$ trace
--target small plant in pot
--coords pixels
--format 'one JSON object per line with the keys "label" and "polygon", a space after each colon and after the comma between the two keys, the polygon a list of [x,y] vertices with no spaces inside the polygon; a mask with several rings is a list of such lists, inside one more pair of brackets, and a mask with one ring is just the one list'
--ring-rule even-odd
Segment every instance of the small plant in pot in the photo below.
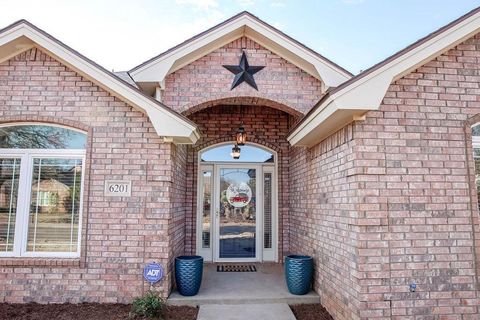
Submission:
{"label": "small plant in pot", "polygon": [[285,257],[285,274],[287,286],[290,293],[297,295],[302,295],[306,294],[310,291],[313,275],[313,259],[311,256],[301,255],[289,255]]}
{"label": "small plant in pot", "polygon": [[177,289],[180,294],[184,296],[193,296],[197,294],[200,288],[202,279],[203,271],[203,257],[199,256],[180,256],[175,258],[175,277]]}

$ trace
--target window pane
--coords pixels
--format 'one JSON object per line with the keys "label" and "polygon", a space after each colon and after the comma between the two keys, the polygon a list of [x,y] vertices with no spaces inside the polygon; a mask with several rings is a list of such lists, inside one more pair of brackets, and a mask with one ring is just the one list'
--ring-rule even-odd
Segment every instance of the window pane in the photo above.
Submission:
{"label": "window pane", "polygon": [[272,247],[272,173],[264,173],[264,248],[268,249]]}
{"label": "window pane", "polygon": [[480,136],[480,125],[475,125],[477,126],[472,127],[472,135],[475,136]]}
{"label": "window pane", "polygon": [[17,209],[18,188],[21,159],[11,158],[9,159],[0,159],[0,252],[6,252],[13,251],[14,234]]}
{"label": "window pane", "polygon": [[60,127],[37,125],[16,125],[18,126],[0,127],[0,148],[41,149],[86,149],[86,135],[82,133],[64,128]]}
{"label": "window pane", "polygon": [[33,165],[32,188],[28,230],[27,251],[32,252],[77,252],[79,217],[82,159],[45,159],[35,158]]}
{"label": "window pane", "polygon": [[211,209],[212,173],[211,171],[203,171],[202,183],[203,195],[202,199],[203,203],[202,213],[202,248],[210,248],[211,221]]}
{"label": "window pane", "polygon": [[474,148],[474,152],[475,170],[476,183],[477,191],[477,197],[479,201],[479,210],[480,208],[480,148]]}
{"label": "window pane", "polygon": [[237,162],[258,162],[262,163],[269,162],[274,162],[274,158],[273,154],[262,149],[254,146],[249,145],[241,146],[240,159],[232,159],[231,152],[234,145],[225,145],[217,147],[204,151],[201,155],[201,161],[208,161]]}

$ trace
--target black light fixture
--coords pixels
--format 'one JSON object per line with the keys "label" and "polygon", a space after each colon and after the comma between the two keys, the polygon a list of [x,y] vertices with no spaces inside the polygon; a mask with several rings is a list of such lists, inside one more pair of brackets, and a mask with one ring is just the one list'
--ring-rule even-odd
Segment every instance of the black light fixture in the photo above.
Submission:
{"label": "black light fixture", "polygon": [[235,136],[236,140],[236,144],[239,146],[241,146],[245,145],[247,138],[247,134],[243,125],[244,124],[242,124],[237,131]]}
{"label": "black light fixture", "polygon": [[231,155],[233,159],[238,159],[240,158],[240,154],[241,150],[238,146],[236,143],[232,149]]}

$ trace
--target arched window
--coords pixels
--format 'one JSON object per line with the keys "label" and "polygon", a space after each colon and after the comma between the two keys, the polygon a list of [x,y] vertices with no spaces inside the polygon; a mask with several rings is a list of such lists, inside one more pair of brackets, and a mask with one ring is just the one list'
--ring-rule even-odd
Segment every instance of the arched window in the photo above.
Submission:
{"label": "arched window", "polygon": [[80,230],[81,221],[83,173],[87,137],[85,133],[67,127],[31,123],[0,126],[0,256],[13,256],[36,257],[42,256],[75,257],[79,256]]}
{"label": "arched window", "polygon": [[265,163],[274,162],[274,154],[266,150],[255,145],[245,145],[240,147],[240,156],[238,159],[234,159],[231,155],[231,151],[234,146],[233,144],[226,144],[217,146],[210,148],[206,150],[201,153],[201,162],[252,162]]}

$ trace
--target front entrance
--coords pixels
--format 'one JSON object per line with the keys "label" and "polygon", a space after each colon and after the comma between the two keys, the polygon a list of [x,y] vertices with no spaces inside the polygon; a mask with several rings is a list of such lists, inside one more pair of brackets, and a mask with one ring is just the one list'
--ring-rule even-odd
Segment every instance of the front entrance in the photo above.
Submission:
{"label": "front entrance", "polygon": [[257,216],[257,208],[260,198],[256,192],[262,188],[258,187],[259,182],[257,178],[257,172],[262,168],[246,164],[244,165],[217,165],[217,171],[218,187],[215,192],[217,197],[215,203],[215,223],[214,238],[217,244],[217,250],[215,257],[217,261],[241,260],[258,260],[257,248],[261,247],[261,244],[257,243],[262,238],[257,235],[262,231],[258,229],[261,224],[261,216]]}
{"label": "front entrance", "polygon": [[[207,261],[224,262],[243,262],[276,261],[277,234],[276,193],[276,189],[274,153],[252,146],[245,146],[242,151],[246,154],[248,150],[258,154],[252,154],[253,158],[243,156],[248,162],[230,161],[223,156],[220,161],[211,161],[209,154],[222,152],[222,147],[213,148],[202,153],[199,173],[197,235],[197,254],[202,255]],[[249,162],[256,159],[258,162]]]}

